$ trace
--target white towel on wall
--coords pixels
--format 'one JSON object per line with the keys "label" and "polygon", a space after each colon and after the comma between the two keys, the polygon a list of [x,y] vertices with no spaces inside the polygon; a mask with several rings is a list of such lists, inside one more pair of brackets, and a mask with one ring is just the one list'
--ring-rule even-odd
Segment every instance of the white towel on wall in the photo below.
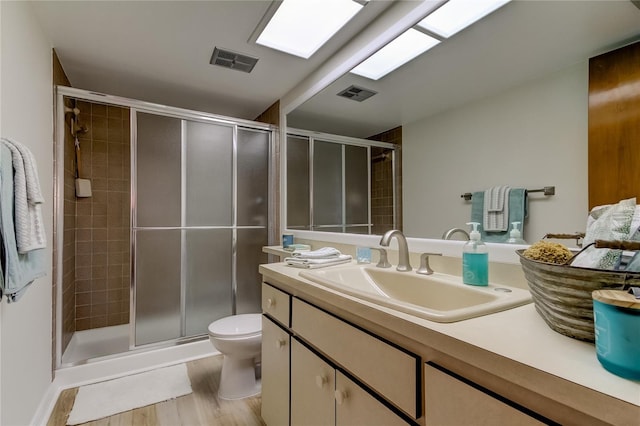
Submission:
{"label": "white towel on wall", "polygon": [[483,228],[485,232],[503,232],[508,230],[509,224],[509,199],[510,187],[505,185],[503,186],[495,186],[484,191],[484,197]]}
{"label": "white towel on wall", "polygon": [[35,159],[29,149],[19,142],[6,138],[2,138],[1,142],[10,149],[12,156],[12,163],[14,171],[14,201],[15,229],[18,252],[23,253],[46,247],[46,237],[41,205],[45,201],[41,192]]}

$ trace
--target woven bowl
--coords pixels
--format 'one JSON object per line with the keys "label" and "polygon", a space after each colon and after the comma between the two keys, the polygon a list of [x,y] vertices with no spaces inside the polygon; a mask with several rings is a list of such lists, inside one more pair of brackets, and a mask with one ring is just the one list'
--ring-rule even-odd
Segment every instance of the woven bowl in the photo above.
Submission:
{"label": "woven bowl", "polygon": [[630,273],[623,271],[611,271],[596,269],[574,267],[569,265],[561,265],[532,260],[523,256],[524,250],[517,250],[524,273],[529,286],[536,309],[550,328],[559,333],[579,340],[595,342],[593,312],[592,291],[603,289],[623,289],[630,285],[640,285],[640,273]]}

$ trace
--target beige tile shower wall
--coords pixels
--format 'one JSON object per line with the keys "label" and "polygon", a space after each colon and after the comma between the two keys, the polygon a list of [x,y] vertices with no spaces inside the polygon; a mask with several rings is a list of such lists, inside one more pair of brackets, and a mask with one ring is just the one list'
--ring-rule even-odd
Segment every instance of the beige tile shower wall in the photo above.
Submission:
{"label": "beige tile shower wall", "polygon": [[[371,200],[372,212],[372,220],[373,226],[371,231],[375,234],[382,234],[388,230],[393,229],[393,170],[391,158],[380,160],[372,161],[371,186],[372,196]],[[396,170],[396,204],[397,214],[395,228],[402,230],[402,205],[401,156],[400,149],[397,153]],[[402,127],[398,127],[373,136],[366,139],[402,145]],[[373,159],[385,151],[381,148],[372,148],[371,153]]]}
{"label": "beige tile shower wall", "polygon": [[92,198],[77,198],[76,217],[76,283],[75,287],[76,331],[129,323],[130,258],[130,125],[128,109],[84,102],[79,102],[81,124],[88,126],[88,132],[80,137],[80,176],[91,180]]}

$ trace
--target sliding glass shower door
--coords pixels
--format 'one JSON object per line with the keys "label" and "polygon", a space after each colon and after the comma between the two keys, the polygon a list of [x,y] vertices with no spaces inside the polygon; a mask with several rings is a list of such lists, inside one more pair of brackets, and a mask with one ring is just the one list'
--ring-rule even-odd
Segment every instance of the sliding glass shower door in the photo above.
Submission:
{"label": "sliding glass shower door", "polygon": [[271,137],[268,131],[241,127],[233,123],[196,121],[136,111],[135,122],[137,135],[134,146],[135,161],[134,222],[134,288],[135,346],[205,334],[209,323],[219,318],[235,313],[258,312],[260,305],[260,280],[257,264],[267,262],[260,248],[268,243],[269,164]]}

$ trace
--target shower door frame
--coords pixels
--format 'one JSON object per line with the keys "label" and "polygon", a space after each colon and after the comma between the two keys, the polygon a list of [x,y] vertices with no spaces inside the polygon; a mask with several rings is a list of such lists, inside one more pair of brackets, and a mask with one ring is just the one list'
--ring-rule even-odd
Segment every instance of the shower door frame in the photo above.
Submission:
{"label": "shower door frame", "polygon": [[[184,337],[135,347],[135,247],[134,243],[135,205],[135,145],[136,137],[135,116],[136,112],[150,113],[185,120],[233,126],[233,211],[234,229],[232,243],[232,258],[235,265],[236,259],[236,233],[238,228],[235,220],[237,216],[236,201],[236,149],[238,128],[269,132],[268,185],[267,229],[268,245],[278,240],[276,236],[277,228],[274,203],[277,190],[277,155],[279,143],[279,134],[277,126],[269,124],[148,102],[64,86],[55,86],[54,115],[55,119],[54,132],[54,215],[55,255],[53,260],[56,267],[55,279],[56,284],[55,341],[55,369],[60,368],[62,359],[62,298],[63,267],[64,193],[64,148],[65,126],[64,97],[110,105],[129,108],[131,140],[131,185],[130,222],[129,226],[131,250],[130,308],[129,331],[130,350],[141,350],[173,346],[201,339],[203,335]],[[236,296],[236,268],[232,267],[233,304],[232,308],[235,312]],[[253,227],[244,225],[243,230]],[[81,361],[73,365],[87,363]]]}

